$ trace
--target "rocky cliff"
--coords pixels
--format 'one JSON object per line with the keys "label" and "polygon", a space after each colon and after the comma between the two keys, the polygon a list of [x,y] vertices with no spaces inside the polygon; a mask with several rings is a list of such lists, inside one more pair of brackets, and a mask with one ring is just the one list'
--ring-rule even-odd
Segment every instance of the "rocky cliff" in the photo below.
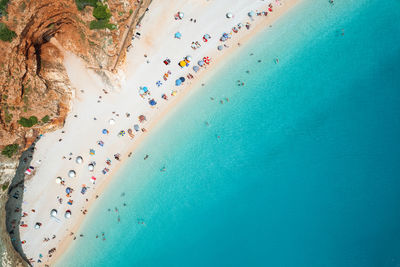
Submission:
{"label": "rocky cliff", "polygon": [[[62,127],[69,111],[74,89],[70,83],[63,64],[63,54],[60,47],[79,56],[108,83],[115,68],[124,61],[126,48],[137,24],[152,0],[0,0],[0,149],[3,155],[0,156],[0,218],[0,265],[5,266],[25,264],[20,256],[9,249],[11,243],[5,232],[4,206],[7,199],[8,188],[15,176],[15,172],[19,164],[19,157],[36,139],[41,134]],[[49,41],[56,39],[58,46]]]}

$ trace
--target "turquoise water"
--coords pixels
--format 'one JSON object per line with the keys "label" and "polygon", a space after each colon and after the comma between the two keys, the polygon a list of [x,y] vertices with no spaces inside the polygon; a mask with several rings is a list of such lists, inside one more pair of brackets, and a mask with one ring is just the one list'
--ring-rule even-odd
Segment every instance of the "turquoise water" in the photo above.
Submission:
{"label": "turquoise water", "polygon": [[[199,89],[195,91],[152,132],[92,209],[80,232],[86,235],[78,239],[58,265],[63,266],[400,266],[400,67],[400,2],[396,0],[337,1],[333,7],[326,1],[307,0],[241,50]],[[237,80],[245,81],[245,86],[237,86]],[[103,231],[107,241],[100,240]],[[145,154],[151,155],[147,160],[142,160]],[[273,62],[279,56],[279,65]],[[167,171],[159,172],[164,165]]]}

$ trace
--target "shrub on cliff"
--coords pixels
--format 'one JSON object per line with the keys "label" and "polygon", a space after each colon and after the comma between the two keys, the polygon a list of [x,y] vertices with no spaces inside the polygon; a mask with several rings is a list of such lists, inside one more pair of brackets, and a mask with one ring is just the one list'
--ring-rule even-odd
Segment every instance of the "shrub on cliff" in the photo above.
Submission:
{"label": "shrub on cliff", "polygon": [[6,11],[9,0],[0,0],[0,17],[6,14],[8,13]]}
{"label": "shrub on cliff", "polygon": [[27,119],[28,118],[21,117],[17,122],[24,127],[31,127],[38,123],[38,118],[34,116],[32,116]]}
{"label": "shrub on cliff", "polygon": [[98,1],[99,0],[75,0],[78,10],[82,10],[87,6],[97,7],[96,6],[96,5]]}
{"label": "shrub on cliff", "polygon": [[94,20],[90,22],[90,29],[103,29],[107,28],[111,30],[116,29],[116,25],[109,23],[108,20]]}
{"label": "shrub on cliff", "polygon": [[45,116],[40,120],[44,123],[46,123],[50,121],[50,117],[47,115]]}
{"label": "shrub on cliff", "polygon": [[16,36],[16,33],[8,28],[4,23],[0,23],[0,40],[5,41],[11,42],[13,38],[17,37]]}
{"label": "shrub on cliff", "polygon": [[106,20],[108,21],[111,17],[112,16],[110,11],[108,7],[107,6],[102,4],[99,1],[93,11],[93,15],[96,19],[101,20]]}
{"label": "shrub on cliff", "polygon": [[19,145],[17,144],[9,144],[11,145],[8,145],[2,150],[1,154],[6,156],[10,158],[19,150]]}

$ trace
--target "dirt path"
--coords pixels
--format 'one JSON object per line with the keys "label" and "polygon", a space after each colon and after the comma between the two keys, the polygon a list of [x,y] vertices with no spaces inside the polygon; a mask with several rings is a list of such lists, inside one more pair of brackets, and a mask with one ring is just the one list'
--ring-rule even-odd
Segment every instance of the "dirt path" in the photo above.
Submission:
{"label": "dirt path", "polygon": [[[123,51],[123,49],[126,49],[128,43],[127,38],[128,40],[129,32],[131,31],[132,27],[136,27],[137,23],[142,15],[145,13],[152,0],[140,0],[139,5],[131,16],[128,24],[129,28],[124,31],[122,39],[124,41],[122,42],[118,53],[114,63],[112,66],[111,71],[115,72],[116,66],[117,66],[120,59],[121,54]],[[142,12],[139,11],[143,10],[142,11]]]}

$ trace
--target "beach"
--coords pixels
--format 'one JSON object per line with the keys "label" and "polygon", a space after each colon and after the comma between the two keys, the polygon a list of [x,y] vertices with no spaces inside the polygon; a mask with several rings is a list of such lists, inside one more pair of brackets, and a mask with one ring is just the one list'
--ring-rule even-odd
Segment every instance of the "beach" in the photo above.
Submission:
{"label": "beach", "polygon": [[[86,68],[82,61],[65,51],[65,65],[71,82],[76,89],[73,93],[74,98],[71,110],[62,129],[42,136],[37,143],[31,165],[35,168],[34,174],[30,175],[23,186],[23,200],[21,211],[25,216],[21,219],[20,236],[24,253],[35,267],[54,263],[78,236],[77,232],[85,216],[90,216],[90,207],[102,194],[110,181],[119,168],[146,136],[165,114],[183,100],[190,89],[202,83],[204,77],[223,64],[226,59],[260,31],[273,24],[275,20],[292,8],[298,1],[273,1],[270,8],[268,1],[243,1],[239,3],[206,1],[160,1],[154,0],[138,28],[124,66],[115,76],[120,84],[113,87],[104,85],[92,70]],[[194,71],[193,66],[198,66],[198,72]]]}

